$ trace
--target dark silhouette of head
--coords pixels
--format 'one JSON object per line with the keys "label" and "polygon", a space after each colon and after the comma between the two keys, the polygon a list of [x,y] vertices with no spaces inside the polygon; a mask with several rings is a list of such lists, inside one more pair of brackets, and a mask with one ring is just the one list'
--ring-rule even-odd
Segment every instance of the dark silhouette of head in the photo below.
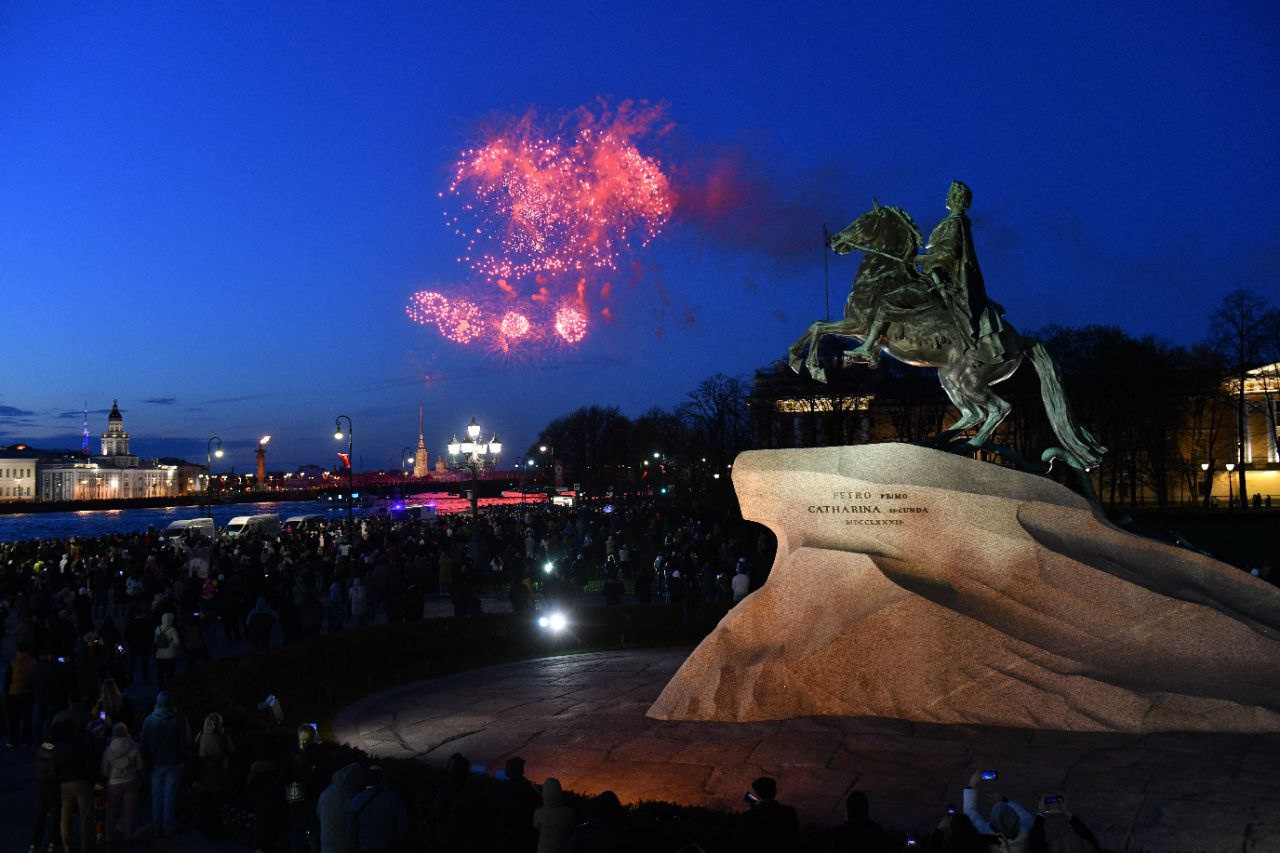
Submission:
{"label": "dark silhouette of head", "polygon": [[846,802],[846,813],[847,819],[851,821],[855,820],[866,819],[869,817],[869,802],[865,793],[860,791],[852,791],[849,795]]}
{"label": "dark silhouette of head", "polygon": [[752,790],[764,801],[775,800],[777,793],[777,787],[776,782],[773,778],[767,777],[760,777],[752,783]]}

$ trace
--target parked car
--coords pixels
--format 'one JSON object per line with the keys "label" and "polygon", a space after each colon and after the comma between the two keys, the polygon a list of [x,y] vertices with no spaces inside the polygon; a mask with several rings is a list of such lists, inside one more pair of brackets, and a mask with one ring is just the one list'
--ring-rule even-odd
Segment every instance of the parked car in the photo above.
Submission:
{"label": "parked car", "polygon": [[278,537],[281,529],[281,522],[279,516],[275,514],[261,514],[263,515],[243,516],[233,517],[223,529],[222,534],[224,538],[235,538],[252,533],[269,538]]}

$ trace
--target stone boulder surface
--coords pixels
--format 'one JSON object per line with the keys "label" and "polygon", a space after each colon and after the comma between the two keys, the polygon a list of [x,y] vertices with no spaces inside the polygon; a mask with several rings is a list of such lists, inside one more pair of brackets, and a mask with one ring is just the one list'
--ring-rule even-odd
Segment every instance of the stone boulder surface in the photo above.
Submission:
{"label": "stone boulder surface", "polygon": [[779,542],[769,581],[732,610],[686,661],[647,713],[660,720],[760,721],[806,716],[871,716],[937,723],[981,724],[1075,731],[1280,731],[1280,589],[1199,553],[1132,535],[1110,524],[1082,497],[1048,479],[934,450],[897,443],[848,447],[747,452],[738,457],[732,474],[744,517],[770,527]]}

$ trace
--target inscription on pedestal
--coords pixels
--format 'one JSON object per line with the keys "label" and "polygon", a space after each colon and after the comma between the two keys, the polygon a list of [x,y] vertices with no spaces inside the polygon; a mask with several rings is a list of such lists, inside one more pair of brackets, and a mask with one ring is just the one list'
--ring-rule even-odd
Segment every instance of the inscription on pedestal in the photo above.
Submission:
{"label": "inscription on pedestal", "polygon": [[929,507],[903,504],[912,499],[912,495],[906,492],[853,491],[832,491],[830,503],[815,503],[807,505],[807,513],[814,515],[829,515],[840,516],[845,525],[860,526],[902,525],[911,519],[901,516],[916,516],[929,514]]}

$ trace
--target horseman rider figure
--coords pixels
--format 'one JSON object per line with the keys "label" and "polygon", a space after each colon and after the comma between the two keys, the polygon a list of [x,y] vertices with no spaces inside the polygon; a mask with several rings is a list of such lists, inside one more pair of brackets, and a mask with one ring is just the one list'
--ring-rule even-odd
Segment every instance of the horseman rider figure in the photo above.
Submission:
{"label": "horseman rider figure", "polygon": [[[970,220],[965,213],[972,201],[972,192],[963,182],[953,181],[947,194],[946,205],[949,212],[931,234],[924,254],[909,261],[913,264],[919,264],[925,276],[930,281],[971,348],[979,348],[982,362],[999,362],[1005,357],[1005,348],[1001,339],[1004,328],[1002,307],[988,298],[974,250]],[[872,367],[877,366],[881,339],[892,321],[881,301],[874,310],[867,335],[862,345],[846,353],[850,361],[867,361]]]}

